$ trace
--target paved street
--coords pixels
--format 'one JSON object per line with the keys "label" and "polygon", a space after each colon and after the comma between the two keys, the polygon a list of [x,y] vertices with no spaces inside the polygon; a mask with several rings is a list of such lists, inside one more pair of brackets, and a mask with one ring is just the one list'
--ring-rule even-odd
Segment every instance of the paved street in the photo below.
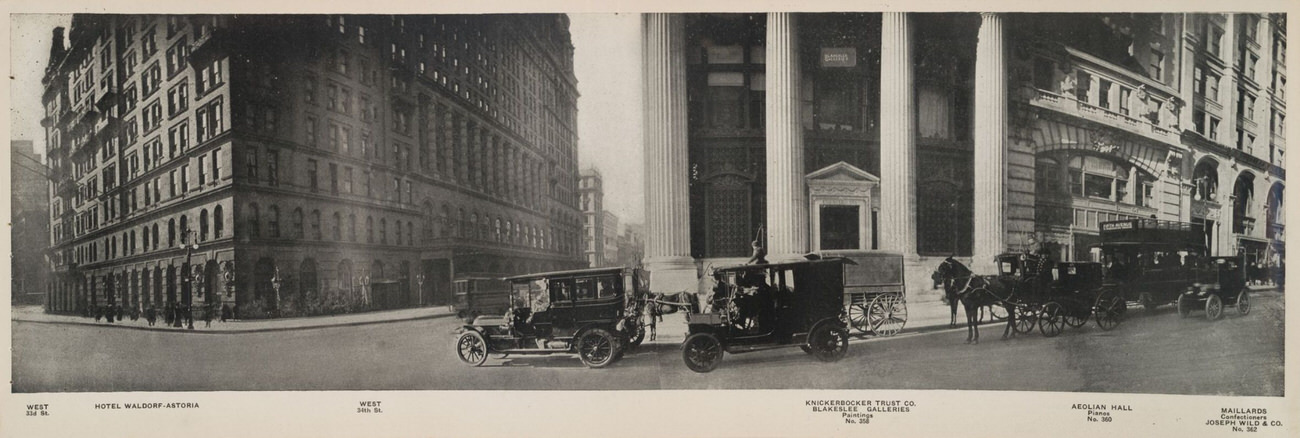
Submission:
{"label": "paved street", "polygon": [[1257,293],[1253,312],[1244,318],[1228,308],[1224,320],[1209,322],[1199,312],[1180,320],[1170,305],[1152,314],[1134,308],[1120,328],[1106,333],[1092,323],[1047,340],[1036,333],[1000,342],[1001,326],[984,326],[982,344],[965,346],[963,330],[931,330],[885,338],[853,341],[847,358],[834,364],[818,363],[795,348],[726,356],[720,367],[710,374],[695,374],[683,366],[676,344],[671,341],[642,347],[611,368],[589,371],[573,356],[490,358],[487,366],[472,369],[459,363],[451,349],[455,318],[420,319],[366,325],[252,333],[198,334],[14,321],[13,326],[13,388],[14,392],[103,391],[495,389],[669,389],[826,388],[1029,390],[1189,394],[1281,395],[1283,390],[1283,296],[1273,291]]}

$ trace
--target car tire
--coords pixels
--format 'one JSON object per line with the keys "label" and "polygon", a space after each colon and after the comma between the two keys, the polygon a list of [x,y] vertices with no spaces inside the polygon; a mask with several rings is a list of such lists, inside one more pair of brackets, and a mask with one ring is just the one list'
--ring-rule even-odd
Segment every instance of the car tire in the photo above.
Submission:
{"label": "car tire", "polygon": [[687,337],[682,346],[682,354],[683,360],[687,367],[696,373],[705,373],[715,370],[720,363],[724,354],[723,348],[717,337],[710,333],[697,333]]}
{"label": "car tire", "polygon": [[1223,304],[1221,298],[1215,294],[1211,294],[1207,297],[1205,310],[1207,319],[1213,321],[1220,319],[1223,314]]}
{"label": "car tire", "polygon": [[578,338],[576,348],[579,357],[585,365],[591,368],[603,368],[613,363],[619,355],[621,348],[619,338],[607,330],[600,328],[593,328],[582,333]]}
{"label": "car tire", "polygon": [[812,355],[821,362],[832,362],[840,360],[847,354],[848,344],[848,330],[837,323],[824,322],[814,327],[808,336],[808,346],[812,351]]}
{"label": "car tire", "polygon": [[477,367],[482,365],[487,359],[489,352],[487,344],[483,336],[479,332],[470,330],[458,337],[455,348],[458,358],[464,363],[470,366]]}
{"label": "car tire", "polygon": [[1251,303],[1249,294],[1246,290],[1242,290],[1237,298],[1236,307],[1239,315],[1244,316],[1250,313],[1251,307]]}
{"label": "car tire", "polygon": [[1186,318],[1190,315],[1193,304],[1193,299],[1188,297],[1190,296],[1185,293],[1180,295],[1177,301],[1177,307],[1178,315],[1182,318]]}

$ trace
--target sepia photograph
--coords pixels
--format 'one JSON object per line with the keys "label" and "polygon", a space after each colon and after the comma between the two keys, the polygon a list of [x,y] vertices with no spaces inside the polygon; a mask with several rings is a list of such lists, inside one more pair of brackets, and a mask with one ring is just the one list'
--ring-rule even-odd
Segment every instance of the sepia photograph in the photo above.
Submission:
{"label": "sepia photograph", "polygon": [[[396,13],[13,12],[9,15],[11,395],[1,417],[21,417],[32,437],[83,414],[105,424],[191,414],[193,423],[263,408],[286,396],[298,409],[346,412],[385,428],[259,431],[258,436],[431,436],[396,426],[414,415],[491,422],[493,409],[422,414],[416,406],[522,397],[501,406],[526,407],[579,398],[580,403],[681,406],[753,398],[728,407],[796,428],[749,429],[747,434],[842,435],[939,420],[982,394],[1082,427],[1279,437],[1296,431],[1288,393],[1285,284],[1287,11],[444,11],[434,4]],[[433,433],[498,436],[528,423]],[[651,427],[633,435],[745,435]],[[1204,407],[1175,412],[1168,402],[1189,401]]]}

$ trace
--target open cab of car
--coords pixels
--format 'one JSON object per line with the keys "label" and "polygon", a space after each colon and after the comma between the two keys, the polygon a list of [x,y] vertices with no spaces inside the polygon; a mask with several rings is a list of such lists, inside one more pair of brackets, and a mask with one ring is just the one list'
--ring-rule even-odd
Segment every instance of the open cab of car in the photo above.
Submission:
{"label": "open cab of car", "polygon": [[455,348],[458,357],[468,365],[481,366],[490,354],[504,357],[511,354],[577,354],[584,364],[593,368],[605,367],[619,360],[625,351],[641,341],[641,315],[639,301],[643,296],[639,284],[640,275],[636,270],[619,267],[561,271],[517,276],[504,279],[510,284],[509,308],[504,315],[481,316],[458,330]]}

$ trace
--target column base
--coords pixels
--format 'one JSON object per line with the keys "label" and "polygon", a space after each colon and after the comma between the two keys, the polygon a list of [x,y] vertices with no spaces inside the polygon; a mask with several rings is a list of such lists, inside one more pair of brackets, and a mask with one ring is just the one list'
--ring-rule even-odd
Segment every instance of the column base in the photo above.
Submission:
{"label": "column base", "polygon": [[644,269],[649,272],[650,291],[656,293],[665,293],[672,294],[684,292],[698,293],[699,285],[699,279],[698,268],[695,260],[689,257],[663,257],[644,260]]}

